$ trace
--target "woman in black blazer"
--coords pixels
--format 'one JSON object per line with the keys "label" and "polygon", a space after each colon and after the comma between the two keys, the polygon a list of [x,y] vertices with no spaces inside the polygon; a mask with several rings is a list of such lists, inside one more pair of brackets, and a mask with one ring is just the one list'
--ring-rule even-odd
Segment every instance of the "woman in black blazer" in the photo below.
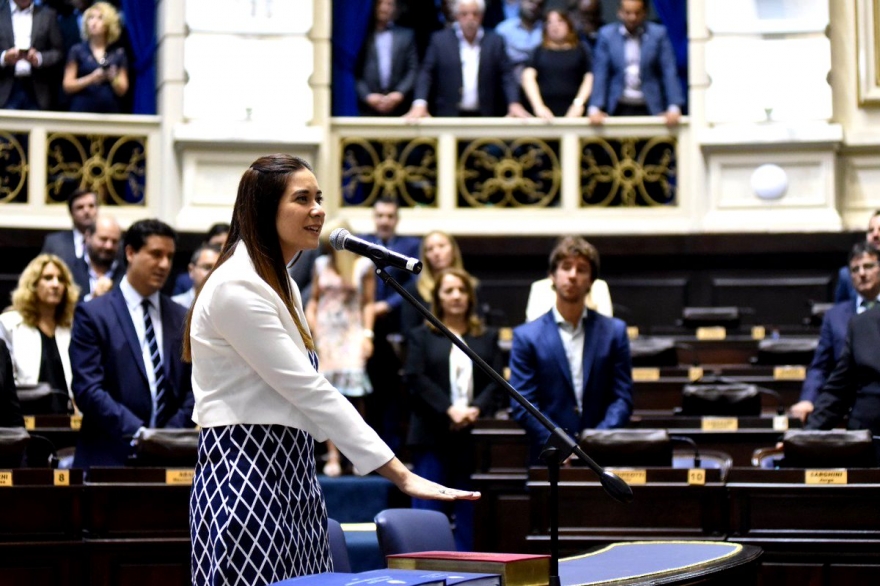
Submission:
{"label": "woman in black blazer", "polygon": [[[415,473],[458,488],[470,486],[473,469],[473,448],[471,430],[476,419],[493,416],[499,405],[499,386],[487,375],[472,365],[470,359],[432,326],[424,325],[410,331],[405,370],[405,382],[411,398],[411,416],[407,442],[411,449]],[[451,267],[438,273],[432,292],[432,310],[438,318],[496,371],[503,369],[497,330],[484,327],[476,314],[477,303],[471,276],[462,269]],[[473,506],[462,502],[442,503],[413,499],[413,508],[426,508],[443,511],[453,519],[456,544],[459,551],[470,551],[473,545]]]}

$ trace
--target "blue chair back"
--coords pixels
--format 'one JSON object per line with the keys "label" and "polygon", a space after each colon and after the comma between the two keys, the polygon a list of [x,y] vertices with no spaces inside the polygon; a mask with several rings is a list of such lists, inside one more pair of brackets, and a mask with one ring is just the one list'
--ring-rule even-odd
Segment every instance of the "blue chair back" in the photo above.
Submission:
{"label": "blue chair back", "polygon": [[348,551],[343,530],[339,522],[333,519],[328,518],[328,532],[331,556],[335,572],[351,573],[351,566]]}
{"label": "blue chair back", "polygon": [[379,543],[383,556],[422,551],[455,551],[456,547],[448,517],[441,512],[422,509],[386,509],[378,513],[374,519]]}

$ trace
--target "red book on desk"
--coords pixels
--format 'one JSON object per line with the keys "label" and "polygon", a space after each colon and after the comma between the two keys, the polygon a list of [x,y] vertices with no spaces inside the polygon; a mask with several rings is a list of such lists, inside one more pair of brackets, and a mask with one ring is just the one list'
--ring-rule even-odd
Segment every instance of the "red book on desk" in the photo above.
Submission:
{"label": "red book on desk", "polygon": [[516,554],[476,552],[434,551],[390,555],[386,557],[389,568],[493,573],[502,575],[503,586],[546,586],[549,581],[549,555]]}

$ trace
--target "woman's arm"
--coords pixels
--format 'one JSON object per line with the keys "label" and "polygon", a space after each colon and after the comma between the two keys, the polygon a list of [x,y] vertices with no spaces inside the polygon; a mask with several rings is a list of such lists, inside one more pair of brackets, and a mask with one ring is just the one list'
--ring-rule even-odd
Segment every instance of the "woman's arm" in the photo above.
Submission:
{"label": "woman's arm", "polygon": [[475,491],[466,491],[448,488],[435,482],[426,479],[413,473],[404,466],[398,458],[394,457],[388,462],[377,469],[378,473],[392,482],[404,493],[415,498],[449,501],[460,500],[476,500],[480,498],[480,493]]}
{"label": "woman's arm", "polygon": [[554,118],[552,111],[544,104],[537,82],[537,72],[535,68],[531,67],[527,67],[522,71],[521,84],[523,89],[529,101],[536,116],[548,120]]}
{"label": "woman's arm", "polygon": [[566,117],[581,117],[584,115],[585,105],[592,91],[593,81],[593,74],[589,72],[583,75],[584,77],[576,95],[566,113]]}
{"label": "woman's arm", "polygon": [[111,86],[115,94],[120,97],[124,96],[127,92],[129,88],[129,81],[127,73],[127,68],[123,67],[118,67],[115,77],[112,77]]}
{"label": "woman's arm", "polygon": [[373,332],[375,317],[374,307],[375,293],[375,277],[372,271],[368,269],[364,271],[361,281],[361,291],[360,302],[364,332],[364,339],[362,345],[363,358],[366,360],[372,355],[374,346]]}
{"label": "woman's arm", "polygon": [[78,69],[78,64],[74,61],[68,61],[65,67],[64,75],[62,83],[63,90],[68,94],[74,94],[79,92],[89,86],[101,82],[104,78],[104,74],[103,70],[99,68],[88,74],[81,77],[77,77]]}

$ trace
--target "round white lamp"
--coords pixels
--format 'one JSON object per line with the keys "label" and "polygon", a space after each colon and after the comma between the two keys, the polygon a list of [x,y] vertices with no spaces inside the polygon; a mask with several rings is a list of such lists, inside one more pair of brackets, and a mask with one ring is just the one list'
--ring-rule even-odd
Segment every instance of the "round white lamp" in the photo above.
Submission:
{"label": "round white lamp", "polygon": [[750,183],[752,189],[758,198],[765,200],[774,200],[779,199],[784,196],[788,186],[788,180],[786,172],[780,167],[774,164],[765,164],[760,166],[752,173]]}

